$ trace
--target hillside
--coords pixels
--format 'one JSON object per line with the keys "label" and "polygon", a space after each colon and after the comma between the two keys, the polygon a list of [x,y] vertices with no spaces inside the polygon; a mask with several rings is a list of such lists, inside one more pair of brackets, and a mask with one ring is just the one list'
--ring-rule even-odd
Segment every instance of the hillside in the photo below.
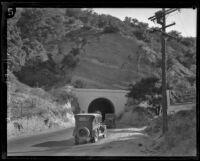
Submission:
{"label": "hillside", "polygon": [[63,95],[56,95],[55,92],[50,94],[46,92],[40,88],[32,88],[24,84],[19,82],[15,76],[8,70],[8,80],[7,84],[8,86],[7,115],[7,125],[8,129],[7,134],[8,138],[23,135],[31,134],[35,134],[42,131],[58,128],[65,127],[70,127],[74,125],[74,120],[73,113],[76,107],[70,104],[67,104],[67,100],[60,100],[56,101],[57,97],[59,98]]}
{"label": "hillside", "polygon": [[[122,21],[115,17],[108,15],[99,15],[91,9],[67,8],[58,9],[54,8],[25,8],[21,9],[17,9],[15,17],[7,20],[7,34],[8,76],[7,83],[8,89],[7,94],[8,98],[7,103],[7,138],[23,135],[35,134],[42,131],[53,130],[74,126],[74,114],[81,112],[77,98],[70,91],[66,90],[67,85],[72,85],[76,88],[123,89],[129,90],[127,102],[124,109],[116,118],[117,124],[117,128],[109,130],[108,141],[102,142],[106,145],[100,149],[94,149],[96,143],[91,146],[92,152],[99,154],[102,149],[108,154],[116,153],[117,154],[130,152],[131,155],[135,155],[133,151],[144,147],[146,140],[141,143],[139,139],[135,136],[135,127],[145,126],[148,128],[144,132],[148,134],[153,142],[149,144],[152,151],[147,152],[148,156],[155,152],[159,155],[179,155],[190,154],[195,155],[196,111],[194,106],[192,110],[184,111],[184,106],[180,105],[180,111],[175,113],[174,109],[168,116],[169,130],[164,136],[160,136],[163,123],[160,109],[161,105],[161,69],[162,63],[161,52],[161,35],[157,32],[151,32],[155,28],[150,28],[147,23],[140,22],[134,18],[127,17]],[[173,97],[171,100],[175,102],[185,102],[183,94],[190,93],[196,94],[196,37],[183,37],[178,31],[172,31],[167,34],[173,35],[176,39],[166,38],[167,72],[167,88],[172,90]],[[71,149],[74,155],[77,151],[80,155],[80,146],[73,147],[72,143],[72,127],[68,130],[54,133],[59,140],[55,141],[54,135],[51,141],[48,137],[44,139],[36,136],[34,141],[38,141],[36,138],[42,139],[40,145],[45,145],[49,149],[42,149],[39,147],[38,153],[48,151],[52,155],[57,155],[58,151],[66,155],[66,151]],[[119,128],[120,124],[127,125],[132,128]],[[83,148],[84,156],[90,149],[90,144],[87,149]],[[37,148],[31,143],[30,147],[37,151]],[[20,146],[27,148],[26,142]],[[141,107],[143,103],[146,107],[148,103],[149,108]],[[185,105],[185,109],[188,109],[188,105]],[[28,154],[28,148],[24,153]],[[63,136],[63,140],[59,137]],[[19,144],[15,144],[17,148]]]}
{"label": "hillside", "polygon": [[[71,9],[24,9],[19,11],[14,19],[8,22],[10,29],[14,29],[16,35],[8,29],[9,37],[8,42],[11,55],[15,56],[15,51],[10,49],[16,47],[21,53],[21,64],[16,61],[11,63],[13,69],[11,69],[20,81],[33,87],[40,87],[49,91],[52,87],[61,87],[72,83],[75,87],[94,88],[127,89],[129,84],[133,83],[142,78],[154,75],[160,77],[161,71],[160,34],[155,32],[151,32],[152,28],[149,28],[147,24],[138,21],[137,19],[127,18],[123,21],[109,15],[98,15],[91,10]],[[169,33],[179,38],[179,41],[171,39],[167,39],[168,70],[168,83],[171,88],[179,91],[187,89],[194,88],[196,76],[196,42],[195,38],[188,38],[182,37],[176,30]],[[16,36],[21,42],[21,45],[15,43]],[[25,21],[27,25],[20,25]]]}

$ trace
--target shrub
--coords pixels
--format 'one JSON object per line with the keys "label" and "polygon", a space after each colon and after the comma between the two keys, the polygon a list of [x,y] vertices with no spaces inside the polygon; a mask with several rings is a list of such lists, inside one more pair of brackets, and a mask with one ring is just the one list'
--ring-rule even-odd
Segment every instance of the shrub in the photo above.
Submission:
{"label": "shrub", "polygon": [[71,102],[72,108],[73,113],[75,114],[80,113],[80,109],[81,110],[79,105],[77,97],[73,96],[73,98]]}
{"label": "shrub", "polygon": [[131,98],[137,102],[138,102],[138,104],[144,101],[148,101],[150,104],[155,105],[160,105],[161,103],[161,85],[159,81],[159,78],[154,77],[150,77],[148,78],[143,78],[139,81],[134,84],[131,84],[129,88],[129,94],[128,92],[127,97]]}
{"label": "shrub", "polygon": [[137,39],[142,40],[144,39],[144,35],[143,31],[139,30],[137,30],[133,32],[134,34],[137,38]]}
{"label": "shrub", "polygon": [[106,26],[103,31],[105,33],[115,33],[119,32],[119,28],[115,26]]}
{"label": "shrub", "polygon": [[84,88],[85,87],[85,83],[81,80],[76,80],[73,84],[74,87],[77,88]]}

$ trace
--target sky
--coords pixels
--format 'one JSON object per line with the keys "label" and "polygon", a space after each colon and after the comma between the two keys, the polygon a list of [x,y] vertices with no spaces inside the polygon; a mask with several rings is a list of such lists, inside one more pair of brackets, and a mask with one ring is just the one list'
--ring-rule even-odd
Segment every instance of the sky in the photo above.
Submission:
{"label": "sky", "polygon": [[[191,37],[189,36],[196,37],[197,19],[197,9],[187,8],[180,8],[180,12],[178,11],[176,11],[166,16],[166,25],[174,22],[177,24],[176,25],[166,28],[166,32],[168,32],[172,30],[176,30],[182,33],[180,34],[185,37]],[[99,14],[108,14],[118,18],[122,20],[127,16],[128,17],[135,18],[139,20],[137,21],[148,23],[149,25],[149,27],[161,27],[160,25],[148,20],[148,18],[156,14],[154,13],[162,9],[160,8],[93,8],[93,11]]]}

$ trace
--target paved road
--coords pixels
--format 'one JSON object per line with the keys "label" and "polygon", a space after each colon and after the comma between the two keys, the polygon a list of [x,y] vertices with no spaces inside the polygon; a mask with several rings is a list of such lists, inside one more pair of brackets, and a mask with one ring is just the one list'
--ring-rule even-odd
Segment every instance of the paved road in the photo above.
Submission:
{"label": "paved road", "polygon": [[68,147],[73,145],[72,134],[73,128],[67,128],[69,129],[64,129],[52,132],[44,133],[32,136],[29,136],[12,139],[8,140],[7,145],[8,156],[9,155],[51,155],[53,149],[55,149],[55,150],[59,147]]}
{"label": "paved road", "polygon": [[144,145],[142,149],[138,149],[138,144],[144,144],[148,143],[148,137],[143,134],[142,131],[145,128],[137,128],[121,126],[115,129],[109,129],[107,138],[101,139],[96,143],[91,143],[79,145],[74,145],[74,139],[72,135],[73,128],[71,128],[55,131],[56,132],[45,133],[33,136],[24,137],[8,140],[8,156],[107,156],[114,156],[131,155],[135,156],[140,155],[147,155],[142,150],[144,151]]}

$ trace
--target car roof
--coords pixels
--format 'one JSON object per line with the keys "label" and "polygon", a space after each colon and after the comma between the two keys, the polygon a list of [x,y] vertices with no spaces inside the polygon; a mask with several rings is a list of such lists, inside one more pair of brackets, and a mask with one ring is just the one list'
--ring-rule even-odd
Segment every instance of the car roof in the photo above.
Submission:
{"label": "car roof", "polygon": [[102,117],[100,114],[96,113],[80,113],[75,115],[76,116],[89,116]]}

